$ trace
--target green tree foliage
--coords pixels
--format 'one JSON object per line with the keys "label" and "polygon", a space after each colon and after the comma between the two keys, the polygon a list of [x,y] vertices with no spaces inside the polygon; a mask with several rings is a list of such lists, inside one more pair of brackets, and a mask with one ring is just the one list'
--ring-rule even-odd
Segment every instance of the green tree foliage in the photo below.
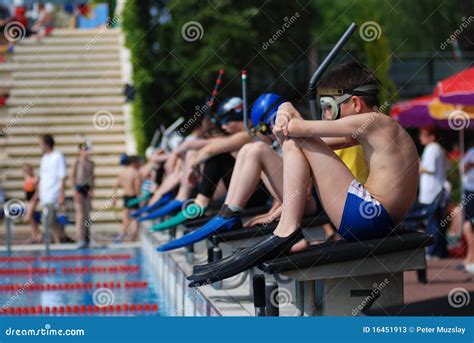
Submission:
{"label": "green tree foliage", "polygon": [[[191,117],[197,105],[202,105],[212,89],[218,69],[225,69],[220,98],[241,95],[240,71],[245,68],[249,73],[250,101],[266,90],[289,93],[298,97],[303,89],[297,82],[306,82],[305,61],[309,38],[310,6],[296,2],[276,1],[259,1],[245,2],[225,0],[213,1],[183,0],[158,1],[154,0],[128,0],[125,6],[123,27],[126,34],[126,44],[131,49],[136,97],[134,104],[134,128],[140,150],[145,148],[159,123],[168,124],[179,116]],[[199,39],[185,39],[183,31],[192,22],[198,22],[203,32],[197,32]]]}

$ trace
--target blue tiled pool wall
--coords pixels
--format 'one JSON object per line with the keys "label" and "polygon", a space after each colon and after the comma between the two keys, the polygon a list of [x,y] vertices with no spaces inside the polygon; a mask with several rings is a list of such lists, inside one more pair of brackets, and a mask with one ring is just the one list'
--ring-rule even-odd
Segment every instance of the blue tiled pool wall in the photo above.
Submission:
{"label": "blue tiled pool wall", "polygon": [[156,242],[149,234],[143,234],[141,241],[142,249],[147,258],[150,262],[153,270],[153,274],[157,275],[159,282],[160,289],[156,290],[167,300],[168,315],[175,316],[221,316],[217,310],[201,293],[198,288],[189,288],[187,285],[188,282],[184,273],[170,255],[165,253],[158,253],[156,250]]}

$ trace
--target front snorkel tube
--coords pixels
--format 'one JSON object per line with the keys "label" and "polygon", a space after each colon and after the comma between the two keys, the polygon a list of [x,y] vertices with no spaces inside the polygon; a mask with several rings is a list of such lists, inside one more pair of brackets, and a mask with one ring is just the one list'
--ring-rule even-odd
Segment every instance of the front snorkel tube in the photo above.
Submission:
{"label": "front snorkel tube", "polygon": [[214,113],[212,112],[212,108],[215,102],[215,100],[218,94],[218,90],[222,82],[222,78],[224,73],[224,69],[221,69],[218,71],[218,75],[213,89],[211,95],[211,97],[206,103],[207,108],[206,109],[208,114],[213,117],[219,128],[222,132],[222,128],[220,124],[220,120],[218,116]]}
{"label": "front snorkel tube", "polygon": [[355,31],[357,27],[356,23],[352,23],[322,62],[312,76],[310,80],[308,89],[309,95],[309,102],[311,113],[311,117],[316,120],[321,120],[322,116],[320,106],[318,99],[317,90],[317,84],[334,59],[337,54],[343,47],[351,36]]}
{"label": "front snorkel tube", "polygon": [[162,148],[166,150],[169,150],[168,143],[172,135],[177,128],[184,122],[184,118],[180,117],[167,128],[164,132],[162,136],[161,147]]}
{"label": "front snorkel tube", "polygon": [[243,112],[244,126],[247,133],[256,140],[258,141],[260,140],[253,129],[250,126],[249,121],[247,95],[247,74],[246,70],[242,70],[241,76],[242,82],[242,92],[243,108]]}

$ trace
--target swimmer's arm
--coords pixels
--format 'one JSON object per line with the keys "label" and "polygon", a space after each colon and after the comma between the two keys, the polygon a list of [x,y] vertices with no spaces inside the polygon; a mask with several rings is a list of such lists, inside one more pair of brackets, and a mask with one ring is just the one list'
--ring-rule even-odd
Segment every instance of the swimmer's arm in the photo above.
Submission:
{"label": "swimmer's arm", "polygon": [[205,162],[210,158],[217,155],[224,153],[228,153],[236,151],[240,149],[244,145],[253,141],[253,138],[251,137],[245,132],[240,132],[227,137],[223,137],[214,139],[211,143],[199,150],[193,165],[198,165]]}
{"label": "swimmer's arm", "polygon": [[325,137],[321,139],[331,148],[331,149],[336,150],[347,148],[354,146],[359,145],[359,142],[351,137]]}
{"label": "swimmer's arm", "polygon": [[291,120],[288,125],[288,137],[309,137],[313,136],[320,137],[348,137],[361,136],[366,132],[367,128],[363,129],[364,125],[368,126],[368,117],[365,115],[354,115],[333,121],[311,120],[304,120],[296,118],[292,119]]}
{"label": "swimmer's arm", "polygon": [[192,139],[194,140],[187,141],[182,143],[177,149],[177,154],[181,154],[189,150],[197,150],[203,148],[203,147],[211,142],[211,140],[207,139]]}
{"label": "swimmer's arm", "polygon": [[133,187],[135,192],[135,195],[139,196],[140,194],[141,189],[141,185],[143,181],[142,177],[141,177],[140,173],[137,173],[137,175],[134,179],[134,183]]}

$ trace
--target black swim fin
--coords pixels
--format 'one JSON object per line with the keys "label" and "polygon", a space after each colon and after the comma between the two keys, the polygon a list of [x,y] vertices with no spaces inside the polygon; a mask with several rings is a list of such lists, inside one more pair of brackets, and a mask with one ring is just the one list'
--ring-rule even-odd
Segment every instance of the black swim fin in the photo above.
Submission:
{"label": "black swim fin", "polygon": [[250,248],[244,249],[224,259],[208,265],[209,268],[204,268],[199,272],[192,275],[188,278],[192,280],[188,287],[195,287],[207,283],[211,283],[234,276],[246,270],[259,265],[263,262],[277,257],[288,252],[292,246],[304,237],[301,230],[301,228],[287,237],[280,237],[272,234],[267,238]]}

